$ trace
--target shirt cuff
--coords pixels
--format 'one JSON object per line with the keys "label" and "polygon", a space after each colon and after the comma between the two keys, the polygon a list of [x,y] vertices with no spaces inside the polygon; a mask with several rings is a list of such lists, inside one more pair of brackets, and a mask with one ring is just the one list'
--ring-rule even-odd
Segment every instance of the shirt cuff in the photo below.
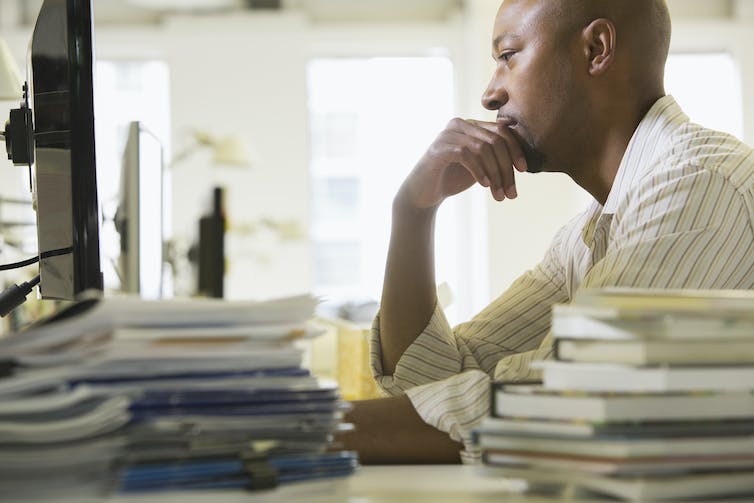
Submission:
{"label": "shirt cuff", "polygon": [[426,328],[406,350],[399,360],[393,375],[384,375],[380,334],[380,312],[375,318],[372,325],[370,340],[370,362],[374,378],[379,388],[385,395],[392,396],[400,395],[414,387],[442,380],[462,372],[464,359],[458,348],[450,326],[438,303]]}
{"label": "shirt cuff", "polygon": [[438,382],[430,383],[410,389],[406,393],[417,412],[426,423],[449,434],[453,440],[463,443],[465,450],[461,454],[463,463],[474,463],[480,460],[480,450],[472,443],[472,431],[479,426],[483,419],[489,415],[490,407],[490,377],[482,370],[471,370]]}

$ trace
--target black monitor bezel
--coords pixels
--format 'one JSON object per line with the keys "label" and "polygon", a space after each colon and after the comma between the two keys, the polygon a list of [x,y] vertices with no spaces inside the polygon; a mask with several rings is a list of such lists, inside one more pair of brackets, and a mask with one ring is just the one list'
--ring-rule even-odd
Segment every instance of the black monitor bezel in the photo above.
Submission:
{"label": "black monitor bezel", "polygon": [[[94,51],[92,9],[91,0],[44,0],[40,9],[32,38],[30,57],[30,78],[31,106],[34,113],[34,138],[35,160],[34,181],[36,193],[50,193],[50,186],[40,188],[39,169],[57,169],[68,174],[69,187],[61,187],[61,194],[70,193],[70,201],[63,203],[56,198],[55,211],[49,214],[42,196],[37,200],[37,221],[40,249],[40,293],[43,298],[72,299],[83,291],[104,289],[100,261],[99,230],[99,205],[97,191],[96,155],[94,112]],[[52,220],[70,228],[70,236],[65,238],[65,246],[70,246],[70,256],[48,256],[53,240],[59,249],[59,237],[48,242],[45,230]],[[58,166],[42,165],[39,148],[68,153],[68,161]],[[62,204],[70,215],[58,213]]]}
{"label": "black monitor bezel", "polygon": [[[99,233],[99,212],[97,191],[94,110],[94,51],[91,0],[67,0],[68,30],[69,77],[71,85],[71,168],[74,265],[74,292],[78,293],[88,289],[103,289],[100,262]],[[93,169],[76,169],[79,166],[93,167]],[[77,57],[69,57],[75,53]]]}

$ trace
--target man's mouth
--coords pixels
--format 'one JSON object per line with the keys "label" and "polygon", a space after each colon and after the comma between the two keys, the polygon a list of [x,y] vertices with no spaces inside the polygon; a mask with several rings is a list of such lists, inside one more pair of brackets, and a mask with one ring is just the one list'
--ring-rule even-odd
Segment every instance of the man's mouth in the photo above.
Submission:
{"label": "man's mouth", "polygon": [[507,116],[498,116],[497,118],[497,122],[509,128],[512,128],[518,125],[517,121],[511,117]]}

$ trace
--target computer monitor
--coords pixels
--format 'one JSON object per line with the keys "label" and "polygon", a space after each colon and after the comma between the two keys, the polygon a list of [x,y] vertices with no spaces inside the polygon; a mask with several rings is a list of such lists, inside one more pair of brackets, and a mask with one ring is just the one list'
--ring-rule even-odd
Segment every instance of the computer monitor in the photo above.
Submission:
{"label": "computer monitor", "polygon": [[134,121],[129,124],[121,169],[121,175],[118,206],[115,216],[115,226],[120,235],[120,254],[118,262],[118,273],[121,280],[121,291],[137,294],[146,299],[160,299],[163,294],[163,243],[162,206],[163,180],[162,165],[162,147],[158,139],[138,121]]}
{"label": "computer monitor", "polygon": [[90,289],[103,290],[103,279],[100,263],[99,228],[100,224],[97,191],[93,87],[93,70],[94,56],[91,0],[44,0],[39,11],[30,46],[30,64],[27,68],[28,80],[28,105],[33,114],[33,144],[32,189],[36,210],[39,253],[40,293],[43,298],[72,299],[81,292]]}

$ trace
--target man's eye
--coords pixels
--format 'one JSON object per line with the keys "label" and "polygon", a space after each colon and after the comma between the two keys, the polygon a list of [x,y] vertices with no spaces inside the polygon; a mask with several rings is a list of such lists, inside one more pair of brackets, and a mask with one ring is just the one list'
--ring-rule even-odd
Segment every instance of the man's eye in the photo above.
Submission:
{"label": "man's eye", "polygon": [[514,51],[506,51],[502,53],[501,53],[499,57],[499,59],[505,62],[509,62],[512,57],[515,53]]}

